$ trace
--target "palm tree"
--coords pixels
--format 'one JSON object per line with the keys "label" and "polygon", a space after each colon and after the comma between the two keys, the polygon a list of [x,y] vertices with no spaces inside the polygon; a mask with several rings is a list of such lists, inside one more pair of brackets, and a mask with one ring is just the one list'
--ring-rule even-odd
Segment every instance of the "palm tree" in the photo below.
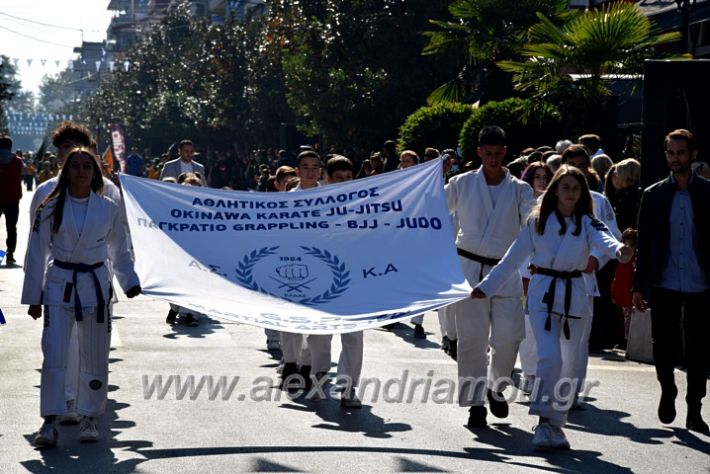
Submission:
{"label": "palm tree", "polygon": [[436,29],[423,34],[429,39],[422,52],[423,55],[443,54],[458,62],[461,68],[459,74],[432,92],[428,99],[430,106],[443,102],[472,102],[476,100],[501,99],[507,97],[512,90],[509,74],[503,74],[495,64],[499,60],[517,58],[520,50],[525,43],[527,30],[538,21],[536,13],[541,12],[548,16],[556,17],[566,12],[567,0],[454,0],[448,8],[453,18],[447,21],[429,20]]}
{"label": "palm tree", "polygon": [[592,10],[573,16],[559,28],[543,14],[538,14],[540,22],[529,30],[530,43],[522,49],[522,55],[527,58],[523,61],[498,61],[498,65],[504,70],[512,73],[516,89],[528,93],[536,107],[558,107],[565,116],[580,114],[583,121],[587,114],[604,107],[604,101],[610,94],[609,79],[621,75],[637,75],[643,73],[643,60],[657,56],[655,47],[660,44],[680,40],[681,34],[676,32],[656,34],[651,22],[635,4],[621,1],[604,5],[600,9]]}

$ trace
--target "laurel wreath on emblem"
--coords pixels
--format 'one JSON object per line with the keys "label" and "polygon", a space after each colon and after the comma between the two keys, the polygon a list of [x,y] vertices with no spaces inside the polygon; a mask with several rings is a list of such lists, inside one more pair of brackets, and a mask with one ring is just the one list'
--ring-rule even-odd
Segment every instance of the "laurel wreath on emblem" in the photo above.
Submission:
{"label": "laurel wreath on emblem", "polygon": [[[314,247],[300,246],[305,254],[316,258],[328,265],[333,275],[333,281],[329,289],[317,296],[313,297],[300,299],[292,302],[309,306],[324,304],[341,296],[347,289],[350,282],[350,274],[344,263],[340,261],[338,257],[325,250]],[[250,253],[246,254],[238,264],[236,271],[237,280],[244,286],[254,291],[271,294],[255,282],[252,275],[255,264],[265,257],[276,254],[279,247],[264,247],[259,250],[254,250]]]}

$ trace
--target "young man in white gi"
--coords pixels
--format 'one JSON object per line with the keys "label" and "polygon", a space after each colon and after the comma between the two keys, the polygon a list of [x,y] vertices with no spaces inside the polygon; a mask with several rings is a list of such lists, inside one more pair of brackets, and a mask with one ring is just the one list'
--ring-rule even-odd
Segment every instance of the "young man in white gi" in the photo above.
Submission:
{"label": "young man in white gi", "polygon": [[[517,236],[535,202],[533,190],[528,184],[512,176],[502,165],[506,154],[505,132],[497,125],[481,129],[477,153],[483,165],[477,170],[453,177],[445,187],[449,211],[456,214],[460,222],[456,242],[464,274],[471,286],[476,286],[500,259]],[[514,366],[519,344],[524,336],[524,314],[522,304],[522,284],[518,274],[510,276],[495,296],[478,300],[468,299],[455,304],[458,344],[459,406],[469,407],[468,428],[487,427],[485,401],[487,397],[493,416],[503,418],[508,416],[508,405],[501,392],[506,388]]]}

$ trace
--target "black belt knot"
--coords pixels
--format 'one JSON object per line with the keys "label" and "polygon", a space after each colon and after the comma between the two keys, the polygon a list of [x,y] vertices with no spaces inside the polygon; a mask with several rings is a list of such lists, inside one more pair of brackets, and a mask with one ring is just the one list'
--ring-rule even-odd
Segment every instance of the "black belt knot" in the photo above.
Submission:
{"label": "black belt knot", "polygon": [[461,256],[477,262],[481,263],[479,278],[479,282],[483,280],[483,265],[493,266],[497,265],[500,261],[500,259],[485,257],[478,255],[460,248],[457,248],[457,254]]}
{"label": "black belt knot", "polygon": [[561,271],[538,267],[532,267],[530,272],[552,277],[552,279],[546,296],[547,302],[548,315],[545,324],[545,330],[551,331],[551,315],[554,303],[555,292],[557,279],[562,279],[565,283],[564,312],[563,317],[564,321],[563,330],[565,337],[569,340],[570,338],[569,319],[579,319],[581,318],[569,315],[571,300],[572,289],[571,284],[573,278],[582,278],[582,271]]}
{"label": "black belt knot", "polygon": [[75,302],[74,303],[75,317],[77,321],[83,321],[83,315],[82,307],[77,287],[77,273],[91,273],[93,278],[97,302],[97,323],[104,323],[104,308],[106,304],[104,300],[100,283],[94,271],[105,264],[101,262],[89,264],[66,262],[54,260],[53,264],[62,269],[73,271],[72,278],[74,289]]}

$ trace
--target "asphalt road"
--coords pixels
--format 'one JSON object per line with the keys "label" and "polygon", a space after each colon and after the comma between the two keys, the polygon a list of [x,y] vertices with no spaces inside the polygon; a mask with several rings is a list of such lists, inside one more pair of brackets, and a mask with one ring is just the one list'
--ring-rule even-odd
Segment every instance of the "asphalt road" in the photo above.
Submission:
{"label": "asphalt road", "polygon": [[[19,303],[23,275],[21,266],[0,267],[0,307],[9,322],[0,329],[0,472],[158,472],[297,471],[504,472],[540,470],[558,472],[710,472],[710,437],[684,430],[685,407],[679,395],[677,420],[670,426],[660,425],[655,415],[659,392],[652,366],[626,360],[621,353],[608,352],[591,357],[589,377],[600,384],[591,390],[580,411],[573,411],[566,432],[573,449],[566,452],[540,453],[532,450],[531,441],[535,418],[527,414],[527,398],[510,388],[506,394],[515,399],[509,417],[501,421],[489,416],[490,428],[473,432],[464,427],[468,411],[455,405],[446,386],[457,377],[455,364],[439,349],[439,327],[434,313],[424,317],[428,340],[414,340],[411,326],[400,323],[395,331],[371,330],[366,332],[363,377],[373,379],[364,396],[362,410],[343,410],[335,398],[316,402],[298,398],[291,400],[275,388],[277,361],[266,351],[263,329],[208,318],[197,328],[166,326],[167,303],[143,296],[130,300],[122,298],[115,308],[108,407],[100,422],[101,441],[94,444],[78,444],[78,427],[61,427],[59,443],[55,449],[40,451],[31,446],[32,435],[42,422],[38,415],[42,321],[32,321]],[[27,213],[30,195],[23,198],[17,259],[23,261],[29,219]],[[685,390],[684,373],[675,372],[681,395]],[[335,336],[333,354],[337,361],[340,340]],[[710,422],[710,410],[706,402],[702,415]],[[3,218],[0,246],[4,246],[5,235]],[[192,375],[195,385],[192,391],[186,385]]]}

